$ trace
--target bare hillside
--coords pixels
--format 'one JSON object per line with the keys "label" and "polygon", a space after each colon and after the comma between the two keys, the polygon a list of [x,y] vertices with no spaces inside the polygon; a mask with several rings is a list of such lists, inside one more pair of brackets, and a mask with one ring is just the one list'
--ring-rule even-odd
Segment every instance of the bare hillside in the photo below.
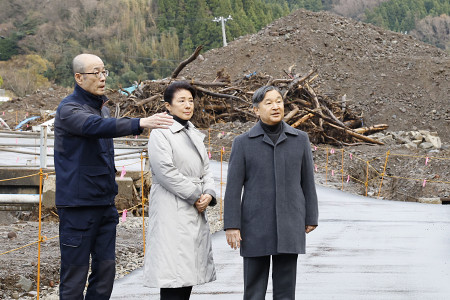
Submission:
{"label": "bare hillside", "polygon": [[370,10],[380,5],[380,4],[390,0],[332,0],[333,4],[331,10],[333,12],[337,14],[342,16],[347,17],[358,20],[363,20],[365,17],[365,11]]}
{"label": "bare hillside", "polygon": [[392,131],[421,129],[437,131],[443,142],[448,143],[450,139],[450,62],[448,55],[440,49],[419,41],[408,35],[400,34],[325,12],[316,13],[302,10],[298,10],[290,15],[276,21],[255,34],[242,37],[229,43],[227,47],[211,50],[203,54],[204,60],[197,60],[188,66],[180,75],[189,78],[214,81],[217,72],[223,68],[234,80],[254,72],[267,74],[278,78],[287,77],[284,71],[295,64],[296,73],[305,73],[311,69],[318,69],[320,89],[323,93],[332,93],[339,96],[346,95],[347,105],[355,111],[361,111],[366,124],[388,123]]}

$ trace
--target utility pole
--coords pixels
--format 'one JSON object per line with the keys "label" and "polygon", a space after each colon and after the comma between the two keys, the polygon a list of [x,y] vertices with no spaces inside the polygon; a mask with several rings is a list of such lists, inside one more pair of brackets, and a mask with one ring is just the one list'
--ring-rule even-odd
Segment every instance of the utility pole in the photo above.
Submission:
{"label": "utility pole", "polygon": [[216,17],[212,20],[215,22],[221,22],[222,27],[223,45],[224,47],[227,46],[226,36],[225,29],[225,22],[232,19],[231,15],[230,14],[227,18],[221,17]]}

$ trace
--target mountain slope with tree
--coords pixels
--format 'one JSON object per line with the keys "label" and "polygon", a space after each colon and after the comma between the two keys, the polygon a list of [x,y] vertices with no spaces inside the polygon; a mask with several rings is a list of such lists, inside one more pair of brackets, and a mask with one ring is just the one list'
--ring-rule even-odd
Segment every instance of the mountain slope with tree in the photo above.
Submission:
{"label": "mountain slope with tree", "polygon": [[[72,86],[71,60],[78,53],[89,52],[101,55],[111,73],[109,80],[111,87],[129,86],[135,81],[160,78],[168,76],[178,63],[192,53],[196,46],[203,45],[205,50],[222,47],[221,24],[212,21],[216,17],[231,15],[233,19],[226,23],[226,34],[228,41],[256,32],[266,25],[298,8],[305,8],[312,11],[328,10],[355,18],[364,18],[363,13],[367,9],[367,20],[393,30],[402,30],[415,28],[411,32],[415,37],[445,49],[449,47],[449,33],[448,0],[275,0],[128,0],[78,0],[74,1],[56,0],[0,0],[0,61],[12,60],[8,63],[0,63],[0,74],[3,78],[7,87],[18,95],[30,94],[37,86],[28,82],[43,82],[44,86],[50,82],[65,86]],[[34,72],[39,65],[22,64],[13,68],[12,57],[16,55],[15,61],[28,59],[24,55],[39,55],[47,68]],[[29,71],[33,74],[46,77],[48,82],[43,81],[39,78],[31,78],[25,83],[16,81],[10,74]],[[405,5],[412,1],[417,4],[409,6]]]}
{"label": "mountain slope with tree", "polygon": [[408,32],[418,39],[437,46],[443,49],[450,51],[450,0],[391,0],[382,3],[378,6],[371,10],[366,11],[366,16],[365,21],[387,29],[399,32]]}
{"label": "mountain slope with tree", "polygon": [[44,0],[0,0],[0,35],[4,37],[0,41],[0,60],[8,60],[19,54],[37,54],[52,64],[45,74],[50,81],[67,86],[72,84],[70,69],[71,60],[77,53],[88,52],[98,54],[103,58],[111,72],[111,86],[128,85],[134,81],[167,76],[174,67],[200,44],[209,49],[222,46],[221,26],[213,21],[213,17],[232,15],[233,20],[227,23],[226,32],[230,39],[254,32],[276,19],[288,14],[290,10],[290,2],[302,2],[295,4],[319,9],[320,0],[284,1],[266,1],[218,0],[214,1],[198,0],[106,0],[102,1],[90,0],[67,1],[63,0],[48,1]]}

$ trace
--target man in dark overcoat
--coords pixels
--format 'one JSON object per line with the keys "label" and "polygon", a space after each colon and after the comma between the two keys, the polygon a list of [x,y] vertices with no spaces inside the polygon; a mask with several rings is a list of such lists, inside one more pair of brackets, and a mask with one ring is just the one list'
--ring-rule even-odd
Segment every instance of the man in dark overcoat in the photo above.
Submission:
{"label": "man in dark overcoat", "polygon": [[[158,114],[145,118],[111,118],[109,110],[104,104],[107,100],[105,93],[106,79],[109,73],[103,62],[98,56],[90,54],[80,54],[73,59],[73,71],[76,84],[73,93],[62,100],[57,109],[55,120],[55,142],[54,155],[56,178],[56,204],[60,221],[59,225],[61,258],[60,281],[60,300],[80,299],[91,300],[104,300],[109,299],[112,291],[115,274],[115,252],[116,226],[118,222],[118,214],[114,201],[118,188],[115,178],[114,153],[113,138],[128,135],[138,135],[146,128],[166,128],[173,123],[172,117],[165,114]],[[89,283],[85,297],[83,294],[89,269],[91,264],[91,272],[88,279]]]}
{"label": "man in dark overcoat", "polygon": [[309,139],[305,132],[295,129],[282,121],[284,114],[284,104],[281,93],[275,86],[263,86],[254,93],[253,98],[254,111],[261,120],[250,130],[234,139],[229,163],[225,198],[224,225],[228,244],[235,249],[239,248],[244,262],[244,300],[264,300],[267,287],[270,263],[272,259],[273,299],[295,299],[296,272],[298,254],[305,254],[305,235],[315,229],[318,224],[318,204],[315,186],[312,154]]}

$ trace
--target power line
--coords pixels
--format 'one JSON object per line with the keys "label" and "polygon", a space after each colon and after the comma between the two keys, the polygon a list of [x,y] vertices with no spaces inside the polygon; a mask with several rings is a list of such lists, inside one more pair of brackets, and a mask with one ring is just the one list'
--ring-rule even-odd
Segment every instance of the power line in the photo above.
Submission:
{"label": "power line", "polygon": [[210,21],[211,19],[211,17],[206,18],[180,18],[168,19],[164,17],[157,17],[152,19],[158,20],[157,19],[161,20],[170,21],[178,21],[176,22],[184,21],[201,20],[205,20]]}
{"label": "power line", "polygon": [[134,56],[126,55],[122,55],[122,57],[132,58],[137,59],[147,60],[158,61],[168,61],[179,62],[182,60],[170,59],[156,58],[146,57]]}

